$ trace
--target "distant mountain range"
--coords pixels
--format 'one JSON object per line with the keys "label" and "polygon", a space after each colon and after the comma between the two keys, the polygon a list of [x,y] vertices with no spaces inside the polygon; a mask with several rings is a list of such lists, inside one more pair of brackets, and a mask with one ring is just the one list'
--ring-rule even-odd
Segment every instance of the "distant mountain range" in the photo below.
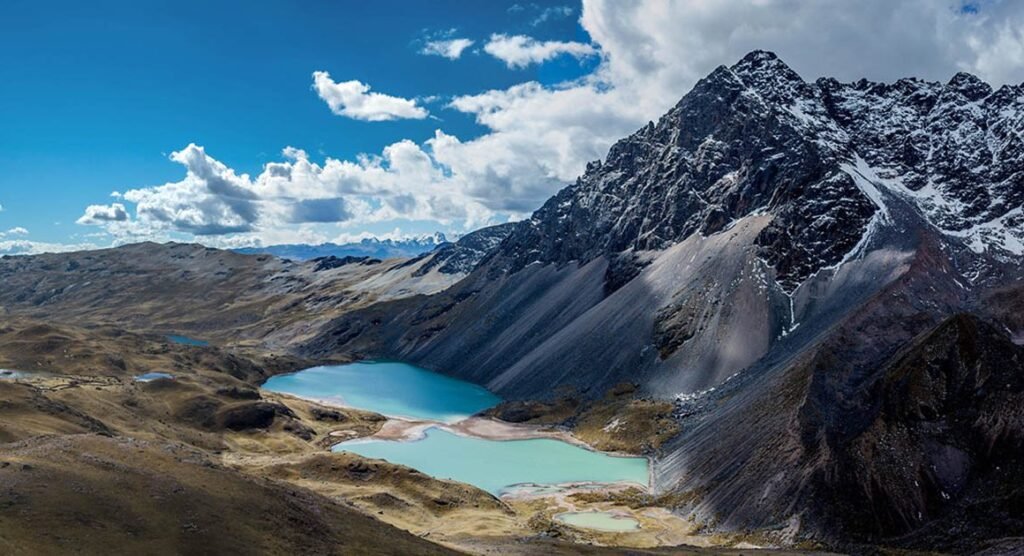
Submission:
{"label": "distant mountain range", "polygon": [[441,245],[448,243],[445,234],[438,232],[434,234],[400,240],[367,238],[358,242],[341,244],[325,243],[316,245],[306,244],[286,244],[258,247],[235,248],[233,251],[244,254],[269,254],[277,257],[301,261],[324,257],[367,257],[381,259],[415,257],[432,251]]}

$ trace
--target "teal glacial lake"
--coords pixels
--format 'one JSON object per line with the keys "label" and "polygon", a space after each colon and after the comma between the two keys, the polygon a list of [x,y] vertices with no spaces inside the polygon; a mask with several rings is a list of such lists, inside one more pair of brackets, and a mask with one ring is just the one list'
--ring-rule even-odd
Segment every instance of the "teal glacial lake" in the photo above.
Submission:
{"label": "teal glacial lake", "polygon": [[452,423],[457,422],[500,403],[501,399],[482,387],[408,364],[398,362],[367,361],[343,365],[315,367],[295,373],[273,376],[261,386],[266,390],[338,405],[373,411],[387,416]]}
{"label": "teal glacial lake", "polygon": [[170,342],[180,344],[203,347],[209,345],[209,343],[205,341],[191,338],[185,336],[175,335],[167,335],[166,337]]}
{"label": "teal glacial lake", "polygon": [[648,463],[645,458],[613,456],[596,452],[555,439],[492,440],[458,435],[433,426],[426,430],[423,438],[415,441],[369,440],[354,440],[333,446],[336,452],[344,451],[408,466],[433,476],[471,484],[496,495],[500,495],[524,487],[540,485],[561,485],[573,483],[606,483],[629,482],[642,486],[648,486]]}

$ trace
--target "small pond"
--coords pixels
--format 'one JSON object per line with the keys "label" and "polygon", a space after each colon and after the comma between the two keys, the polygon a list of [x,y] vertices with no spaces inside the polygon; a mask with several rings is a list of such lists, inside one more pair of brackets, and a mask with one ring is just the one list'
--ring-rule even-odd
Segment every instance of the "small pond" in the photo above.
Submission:
{"label": "small pond", "polygon": [[174,377],[170,374],[162,372],[151,372],[149,373],[142,374],[134,377],[134,380],[138,382],[148,382],[160,379],[173,379]]}
{"label": "small pond", "polygon": [[640,526],[638,521],[631,517],[619,515],[611,512],[591,511],[583,512],[568,512],[556,515],[555,519],[561,522],[574,527],[610,532],[626,532],[638,530]]}
{"label": "small pond", "polygon": [[167,335],[166,337],[170,342],[179,344],[202,347],[209,346],[209,342],[188,337],[179,335]]}

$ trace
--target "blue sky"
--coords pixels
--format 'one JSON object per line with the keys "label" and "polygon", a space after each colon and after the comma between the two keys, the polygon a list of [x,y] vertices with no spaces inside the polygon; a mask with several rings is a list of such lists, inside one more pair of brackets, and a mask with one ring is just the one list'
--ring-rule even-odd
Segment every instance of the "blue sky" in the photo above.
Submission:
{"label": "blue sky", "polygon": [[[311,72],[322,69],[339,79],[357,79],[384,93],[404,97],[447,96],[504,88],[530,79],[551,84],[582,75],[592,63],[569,56],[521,69],[511,69],[495,57],[467,51],[458,61],[418,54],[426,38],[451,29],[480,43],[493,33],[527,34],[542,40],[576,40],[585,34],[577,23],[579,6],[561,2],[532,2],[510,11],[515,2],[386,1],[364,2],[133,2],[7,2],[0,23],[0,163],[0,228],[25,227],[38,242],[80,241],[83,234],[97,231],[75,224],[85,206],[109,201],[108,193],[181,179],[182,167],[168,160],[168,154],[192,143],[205,146],[210,154],[239,171],[256,174],[287,145],[307,150],[314,160],[329,155],[347,160],[361,153],[377,153],[400,137],[424,142],[440,127],[466,140],[485,132],[470,115],[443,108],[444,99],[427,104],[437,119],[368,122],[335,116],[311,88]],[[545,8],[568,6],[568,11],[534,24]]]}
{"label": "blue sky", "polygon": [[496,1],[252,2],[135,1],[63,2],[7,0],[0,23],[0,255],[157,240],[195,241],[220,246],[349,240],[367,235],[398,236],[442,231],[453,234],[525,216],[580,174],[588,161],[603,158],[611,144],[664,113],[702,76],[754,49],[773,50],[805,78],[893,80],[910,75],[943,82],[958,71],[971,71],[995,85],[1024,81],[1024,2],[1006,0],[860,1],[651,0]]}

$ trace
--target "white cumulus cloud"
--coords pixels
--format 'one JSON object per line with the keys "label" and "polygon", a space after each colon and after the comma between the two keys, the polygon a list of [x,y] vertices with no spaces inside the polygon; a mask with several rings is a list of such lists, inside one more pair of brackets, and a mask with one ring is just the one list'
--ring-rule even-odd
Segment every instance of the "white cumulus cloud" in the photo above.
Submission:
{"label": "white cumulus cloud", "polygon": [[581,58],[597,54],[596,50],[592,45],[571,41],[540,41],[525,35],[492,34],[483,51],[504,62],[510,68],[524,68],[532,64],[542,63],[564,54],[571,55],[577,58]]}
{"label": "white cumulus cloud", "polygon": [[999,0],[979,2],[975,10],[965,10],[962,0],[861,0],[854,2],[839,0],[694,0],[620,2],[612,0],[584,0],[581,24],[600,47],[606,61],[600,69],[601,78],[618,87],[630,87],[638,93],[637,102],[650,103],[651,118],[670,106],[699,79],[721,64],[729,65],[753,49],[772,50],[807,80],[827,76],[850,82],[863,78],[888,82],[908,76],[944,81],[960,70],[973,72],[996,85],[1024,81],[1024,3]]}
{"label": "white cumulus cloud", "polygon": [[313,75],[314,82],[313,86],[320,98],[326,102],[334,114],[364,121],[386,121],[402,119],[422,119],[428,116],[427,110],[417,105],[415,100],[408,99],[370,91],[370,86],[357,80],[342,82],[334,82],[327,71],[315,71]]}
{"label": "white cumulus cloud", "polygon": [[255,178],[238,172],[207,154],[204,148],[192,143],[169,157],[186,168],[182,180],[161,185],[127,190],[122,199],[135,205],[135,215],[123,214],[123,204],[89,206],[77,223],[99,226],[121,241],[179,233],[208,237],[210,243],[226,244],[267,243],[275,238],[319,236],[307,226],[313,224],[369,223],[396,220],[430,221],[473,228],[488,222],[496,212],[481,199],[474,198],[464,179],[443,166],[427,146],[422,147],[406,139],[386,147],[380,156],[364,156],[354,162],[327,157],[323,163],[312,162],[305,151],[291,147],[283,149],[283,160],[267,164]]}
{"label": "white cumulus cloud", "polygon": [[129,217],[124,205],[120,203],[115,203],[111,205],[91,205],[86,208],[84,213],[76,222],[79,224],[95,224],[105,222],[122,222],[127,221]]}
{"label": "white cumulus cloud", "polygon": [[473,45],[475,41],[467,38],[450,38],[452,39],[430,40],[426,42],[420,52],[420,54],[441,56],[451,60],[459,59],[465,50]]}

